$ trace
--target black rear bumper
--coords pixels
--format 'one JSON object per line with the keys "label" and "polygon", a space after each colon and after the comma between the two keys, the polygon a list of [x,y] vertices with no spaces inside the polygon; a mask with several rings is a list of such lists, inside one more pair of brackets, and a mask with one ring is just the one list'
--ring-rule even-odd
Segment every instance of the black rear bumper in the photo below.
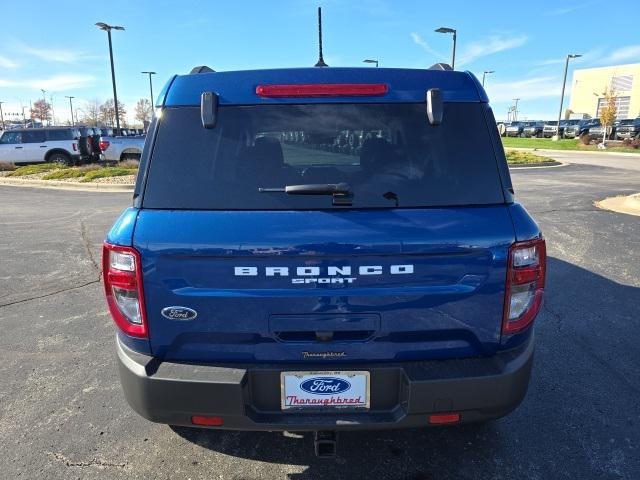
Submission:
{"label": "black rear bumper", "polygon": [[166,362],[132,351],[118,340],[117,347],[120,376],[126,399],[136,412],[151,421],[175,425],[192,426],[191,417],[195,415],[223,417],[223,429],[276,431],[359,430],[428,426],[428,414],[443,412],[461,412],[461,423],[488,420],[506,415],[520,404],[527,391],[533,358],[533,336],[521,347],[486,358],[480,358],[360,365],[331,364],[323,368],[331,370],[368,370],[371,376],[371,409],[365,412],[332,411],[328,412],[283,412],[280,408],[280,371],[304,371],[321,369],[317,364],[285,365],[200,365]]}

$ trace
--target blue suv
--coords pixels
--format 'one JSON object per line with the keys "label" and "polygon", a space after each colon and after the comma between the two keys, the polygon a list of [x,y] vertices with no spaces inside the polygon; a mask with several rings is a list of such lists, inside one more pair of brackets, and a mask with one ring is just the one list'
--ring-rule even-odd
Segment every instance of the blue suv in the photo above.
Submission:
{"label": "blue suv", "polygon": [[429,426],[484,421],[506,415],[520,403],[527,390],[533,358],[533,322],[541,306],[545,279],[545,243],[540,230],[524,208],[516,202],[504,152],[486,94],[473,74],[446,69],[316,68],[218,72],[201,67],[191,74],[172,77],[159,97],[159,112],[147,136],[131,208],[126,209],[107,235],[103,259],[106,298],[117,329],[117,354],[121,381],[127,401],[142,417],[160,423],[223,429],[315,432],[319,452],[331,452],[337,431]]}

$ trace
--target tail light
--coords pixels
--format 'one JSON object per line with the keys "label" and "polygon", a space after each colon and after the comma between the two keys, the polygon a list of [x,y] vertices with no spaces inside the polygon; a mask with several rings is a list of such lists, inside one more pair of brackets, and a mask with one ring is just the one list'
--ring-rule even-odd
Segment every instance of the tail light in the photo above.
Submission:
{"label": "tail light", "polygon": [[105,292],[109,309],[115,323],[125,334],[136,337],[147,338],[148,334],[143,293],[140,254],[133,248],[114,245],[105,242],[103,246],[103,272]]}
{"label": "tail light", "polygon": [[101,151],[106,151],[110,144],[109,142],[104,140],[100,140],[99,145]]}
{"label": "tail light", "polygon": [[77,145],[74,141],[74,143],[72,143],[72,147],[73,151],[77,151]]}
{"label": "tail light", "polygon": [[519,332],[527,328],[534,320],[541,306],[544,289],[546,265],[546,247],[544,239],[536,239],[534,240],[514,243],[509,250],[508,266],[504,310],[502,330],[502,334],[511,334]]}

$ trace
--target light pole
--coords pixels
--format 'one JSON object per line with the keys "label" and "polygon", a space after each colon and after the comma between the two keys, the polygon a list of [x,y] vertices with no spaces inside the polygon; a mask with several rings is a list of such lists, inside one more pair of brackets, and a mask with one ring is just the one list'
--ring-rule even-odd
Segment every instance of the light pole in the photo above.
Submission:
{"label": "light pole", "polygon": [[435,32],[440,33],[452,33],[453,37],[453,47],[452,56],[451,69],[455,69],[456,44],[457,40],[457,30],[452,28],[446,27],[441,27],[437,29],[436,28]]}
{"label": "light pole", "polygon": [[52,94],[50,97],[51,113],[52,121],[55,126],[55,115],[53,103],[53,100],[54,98]]}
{"label": "light pole", "polygon": [[521,98],[517,98],[513,99],[515,103],[514,108],[514,121],[517,121],[518,113],[518,102],[520,99]]}
{"label": "light pole", "polygon": [[491,74],[496,72],[494,71],[485,71],[483,72],[482,83],[483,88],[485,85],[485,78],[487,74]]}
{"label": "light pole", "polygon": [[[48,111],[48,109],[46,109],[47,101],[46,100],[46,90],[42,89],[41,90],[43,96],[43,100],[44,104],[43,105],[43,109],[45,109]],[[41,119],[43,128],[45,126],[44,123],[45,119],[43,118],[42,117],[42,111],[41,114]]]}
{"label": "light pole", "polygon": [[72,99],[76,97],[73,96],[64,96],[69,99],[70,110],[71,116],[71,124],[72,126],[75,125],[74,118],[73,107],[72,103]]}
{"label": "light pole", "polygon": [[582,56],[581,54],[568,54],[566,58],[565,65],[563,82],[560,102],[560,106],[558,118],[558,122],[556,128],[556,132],[555,141],[560,139],[559,131],[560,133],[560,123],[562,115],[563,102],[564,98],[566,82],[569,60],[574,58],[578,58]]}
{"label": "light pole", "polygon": [[107,32],[108,38],[109,51],[110,59],[112,82],[113,87],[114,103],[115,118],[116,122],[116,127],[119,133],[120,127],[118,105],[115,76],[112,46],[111,34],[111,30],[119,30],[123,31],[125,27],[119,26],[112,26],[102,22],[99,22],[95,24],[98,28]]}
{"label": "light pole", "polygon": [[0,101],[0,125],[3,130],[4,128],[4,118],[2,110],[2,104],[5,102]]}
{"label": "light pole", "polygon": [[379,61],[374,59],[367,59],[363,60],[363,63],[374,64],[375,62],[375,65],[376,69],[379,65]]}
{"label": "light pole", "polygon": [[152,112],[153,112],[154,106],[154,99],[152,81],[152,75],[156,74],[156,72],[152,71],[143,71],[142,74],[148,74],[149,78],[150,95]]}

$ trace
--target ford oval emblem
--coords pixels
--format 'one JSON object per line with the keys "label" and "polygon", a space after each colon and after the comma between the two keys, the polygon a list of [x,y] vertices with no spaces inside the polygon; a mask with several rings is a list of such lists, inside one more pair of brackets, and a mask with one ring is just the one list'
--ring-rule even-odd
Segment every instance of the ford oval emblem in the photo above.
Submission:
{"label": "ford oval emblem", "polygon": [[197,312],[191,308],[180,306],[171,306],[162,309],[161,314],[166,318],[172,320],[191,320],[197,318]]}
{"label": "ford oval emblem", "polygon": [[300,388],[306,392],[313,394],[326,395],[332,395],[342,393],[350,389],[352,385],[347,381],[339,378],[331,377],[314,377],[306,380],[300,384]]}

